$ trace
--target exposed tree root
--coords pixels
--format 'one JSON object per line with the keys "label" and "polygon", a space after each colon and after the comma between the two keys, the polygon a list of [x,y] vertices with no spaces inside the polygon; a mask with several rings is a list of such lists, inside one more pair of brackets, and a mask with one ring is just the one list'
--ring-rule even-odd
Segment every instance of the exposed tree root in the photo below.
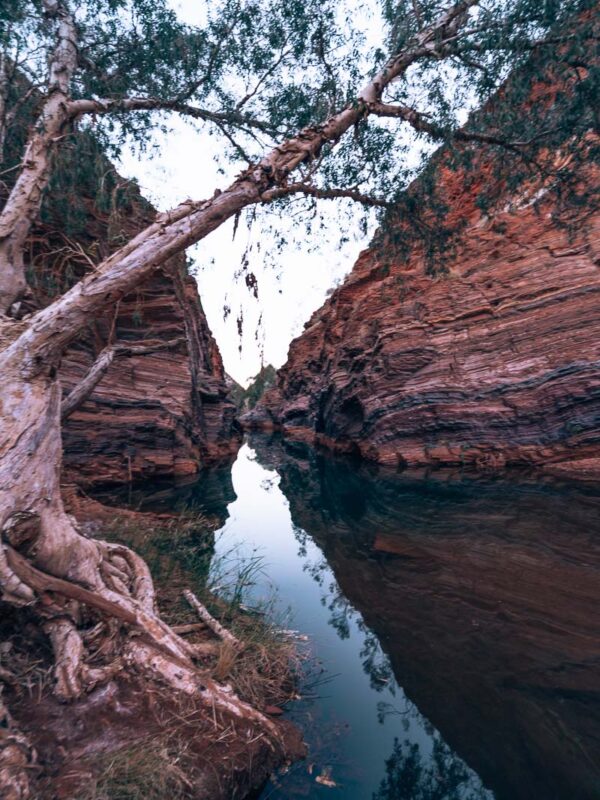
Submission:
{"label": "exposed tree root", "polygon": [[3,800],[29,800],[32,796],[30,786],[29,773],[36,762],[36,753],[25,736],[17,729],[4,703],[0,689],[0,792]]}
{"label": "exposed tree root", "polygon": [[[106,554],[121,560],[117,565],[106,560],[102,562],[100,573],[110,576],[114,588],[94,591],[42,572],[36,568],[23,556],[10,547],[6,548],[8,564],[16,576],[40,595],[46,613],[53,613],[62,608],[64,616],[53,616],[43,624],[55,651],[55,692],[62,701],[73,701],[94,687],[111,679],[120,669],[131,667],[151,679],[160,681],[175,691],[198,697],[213,713],[217,711],[263,730],[274,747],[284,747],[278,727],[269,718],[237,696],[230,687],[218,684],[194,664],[194,659],[214,653],[214,645],[195,645],[185,642],[149,608],[154,606],[154,592],[145,563],[124,546],[99,542],[100,549]],[[125,629],[118,632],[121,658],[97,668],[90,667],[87,662],[91,655],[89,647],[95,638],[101,642],[109,635],[106,624],[97,623],[87,634],[87,644],[78,629],[75,617],[85,612],[80,606],[119,620]],[[191,596],[205,613],[203,619],[222,639],[239,647],[241,643],[212,617],[190,591]],[[134,587],[140,598],[117,594],[117,587],[124,592],[129,591],[125,581]],[[66,601],[76,601],[76,608],[60,604]]]}
{"label": "exposed tree root", "polygon": [[55,656],[55,693],[58,698],[65,702],[78,698],[85,692],[89,692],[98,685],[106,683],[112,679],[123,667],[122,659],[118,658],[104,666],[95,668],[87,665],[85,661],[86,651],[82,638],[75,625],[70,619],[65,617],[48,620],[43,626],[51,641]]}
{"label": "exposed tree root", "polygon": [[[215,682],[197,662],[213,652],[211,644],[194,645],[177,634],[157,613],[153,581],[145,561],[125,546],[86,537],[64,509],[59,484],[62,445],[59,426],[60,388],[56,381],[39,376],[31,381],[15,378],[3,406],[9,424],[0,431],[0,598],[14,605],[28,605],[49,638],[55,654],[55,696],[63,702],[74,702],[96,687],[107,683],[120,672],[139,675],[150,684],[157,681],[168,691],[197,698],[213,719],[217,714],[240,723],[245,731],[264,736],[274,753],[284,753],[285,746],[277,724],[239,697],[228,687]],[[1,774],[0,795],[20,799],[12,775],[16,766]],[[25,763],[26,746],[13,737],[9,749],[10,765]],[[16,376],[22,376],[24,368],[20,360],[3,359]],[[212,628],[225,640],[229,634],[209,615]],[[27,775],[24,767],[14,774]]]}

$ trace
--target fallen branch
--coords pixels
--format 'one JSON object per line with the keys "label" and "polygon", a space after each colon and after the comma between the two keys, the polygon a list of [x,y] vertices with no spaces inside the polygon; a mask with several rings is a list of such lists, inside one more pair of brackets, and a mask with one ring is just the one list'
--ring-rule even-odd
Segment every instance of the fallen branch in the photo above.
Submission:
{"label": "fallen branch", "polygon": [[176,625],[172,626],[173,632],[179,635],[183,635],[194,632],[206,630],[207,626],[204,622],[195,623]]}
{"label": "fallen branch", "polygon": [[243,649],[243,643],[238,639],[215,619],[206,608],[189,589],[184,589],[183,594],[188,603],[194,608],[200,618],[217,636],[237,649]]}
{"label": "fallen branch", "polygon": [[184,342],[183,337],[171,340],[145,343],[136,345],[124,344],[109,345],[102,350],[84,377],[63,400],[61,406],[61,421],[66,420],[76,409],[80,407],[90,395],[108,370],[116,356],[125,356],[144,355],[175,347]]}

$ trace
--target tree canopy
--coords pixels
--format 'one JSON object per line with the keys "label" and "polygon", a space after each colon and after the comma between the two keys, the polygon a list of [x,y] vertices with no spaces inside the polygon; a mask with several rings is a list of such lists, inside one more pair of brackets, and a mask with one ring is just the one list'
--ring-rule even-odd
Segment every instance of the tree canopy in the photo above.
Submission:
{"label": "tree canopy", "polygon": [[[69,103],[69,130],[62,131],[57,150],[79,132],[88,131],[114,156],[125,143],[146,148],[158,126],[167,131],[174,113],[195,120],[220,139],[219,158],[248,167],[303,128],[318,126],[347,105],[360,103],[361,87],[439,17],[447,6],[442,0],[282,2],[278,0],[218,0],[201,4],[200,25],[182,23],[167,0],[83,0],[72,7],[54,0],[6,0],[0,32],[0,142],[8,140],[4,169],[7,183],[15,176],[24,143],[23,132],[57,79],[47,68],[48,55],[71,42],[76,54],[65,88]],[[367,104],[349,134],[323,144],[319,151],[301,164],[294,182],[299,191],[280,190],[278,204],[286,214],[290,201],[311,215],[319,196],[354,199],[383,211],[400,200],[437,142],[474,141],[480,147],[503,148],[514,163],[513,176],[523,178],[540,166],[539,153],[579,138],[598,125],[598,82],[596,5],[590,0],[484,0],[459,4],[465,20],[435,54],[420,54],[386,87],[376,102]],[[569,87],[552,95],[552,114],[522,113],[536,82]],[[67,11],[73,14],[73,34],[57,45],[57,23]],[[511,73],[509,102],[489,104]],[[464,147],[456,151],[464,161],[468,154]],[[467,120],[469,109],[482,109]],[[189,157],[207,157],[200,151]]]}

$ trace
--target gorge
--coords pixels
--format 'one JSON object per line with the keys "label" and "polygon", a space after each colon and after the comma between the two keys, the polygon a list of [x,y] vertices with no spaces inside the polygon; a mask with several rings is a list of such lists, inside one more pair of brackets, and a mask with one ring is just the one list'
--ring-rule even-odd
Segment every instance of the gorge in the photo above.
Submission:
{"label": "gorge", "polygon": [[[600,279],[598,15],[594,0],[502,3],[495,0],[409,0],[356,11],[352,2],[253,0],[201,4],[201,20],[166,0],[10,0],[0,21],[0,794],[8,800],[227,800],[335,796],[349,800],[595,800],[599,792],[598,482],[600,478]],[[200,299],[189,254],[211,234],[247,238],[234,278],[259,305],[270,301],[253,267],[272,268],[290,235],[331,242],[317,202],[331,201],[341,243],[349,236],[343,203],[358,203],[357,230],[364,234],[372,211],[380,226],[352,269],[291,344],[287,363],[277,371],[263,357],[254,384],[244,389],[227,374]],[[173,152],[184,164],[201,163],[198,184],[159,211],[112,164],[128,148],[142,159]],[[225,291],[220,312],[243,343],[244,314]],[[193,125],[193,145],[179,151],[178,125]],[[215,186],[204,186],[215,160]],[[222,244],[221,264],[234,252]]]}
{"label": "gorge", "polygon": [[[194,474],[203,466],[234,455],[240,441],[233,403],[229,400],[222,360],[206,320],[194,279],[188,274],[184,255],[176,257],[140,288],[120,300],[115,307],[89,321],[87,331],[66,350],[59,369],[64,398],[81,382],[102,351],[112,346],[117,353],[101,378],[65,420],[63,431],[65,478],[83,486]],[[26,307],[28,311],[47,305],[58,290],[89,273],[95,258],[110,253],[124,236],[133,236],[147,225],[156,212],[133,183],[122,179],[91,136],[80,138],[74,145],[60,175],[64,183],[78,185],[77,207],[66,211],[60,200],[50,195],[41,220],[30,236],[28,269],[31,291]],[[86,163],[94,164],[93,173],[82,176]]]}
{"label": "gorge", "polygon": [[197,483],[134,495],[132,506],[161,512],[171,508],[228,508],[216,536],[215,566],[234,549],[238,557],[261,560],[244,600],[252,607],[268,599],[276,619],[298,631],[298,645],[308,658],[299,698],[289,705],[289,717],[301,727],[309,748],[308,758],[268,783],[260,797],[275,800],[294,797],[393,800],[403,799],[484,800],[595,800],[600,783],[599,758],[600,735],[598,618],[591,610],[599,604],[599,495],[596,483],[513,475],[482,476],[441,469],[429,475],[409,470],[404,473],[331,453],[275,435],[250,434],[233,467],[213,470]]}

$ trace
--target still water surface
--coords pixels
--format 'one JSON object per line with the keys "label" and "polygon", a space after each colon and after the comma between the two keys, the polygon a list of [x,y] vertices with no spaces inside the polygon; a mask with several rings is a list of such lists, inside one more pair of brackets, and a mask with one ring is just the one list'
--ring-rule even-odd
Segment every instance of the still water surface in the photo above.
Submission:
{"label": "still water surface", "polygon": [[532,479],[473,479],[456,474],[431,476],[399,474],[335,458],[273,437],[255,435],[243,446],[232,470],[212,471],[176,501],[228,517],[217,538],[215,563],[237,546],[240,555],[263,558],[248,600],[249,604],[275,595],[276,612],[283,618],[291,610],[290,626],[307,638],[314,665],[310,681],[320,677],[327,681],[304,689],[305,698],[293,704],[289,715],[303,727],[310,757],[264,787],[260,800],[293,797],[369,800],[587,800],[600,799],[600,487]]}

